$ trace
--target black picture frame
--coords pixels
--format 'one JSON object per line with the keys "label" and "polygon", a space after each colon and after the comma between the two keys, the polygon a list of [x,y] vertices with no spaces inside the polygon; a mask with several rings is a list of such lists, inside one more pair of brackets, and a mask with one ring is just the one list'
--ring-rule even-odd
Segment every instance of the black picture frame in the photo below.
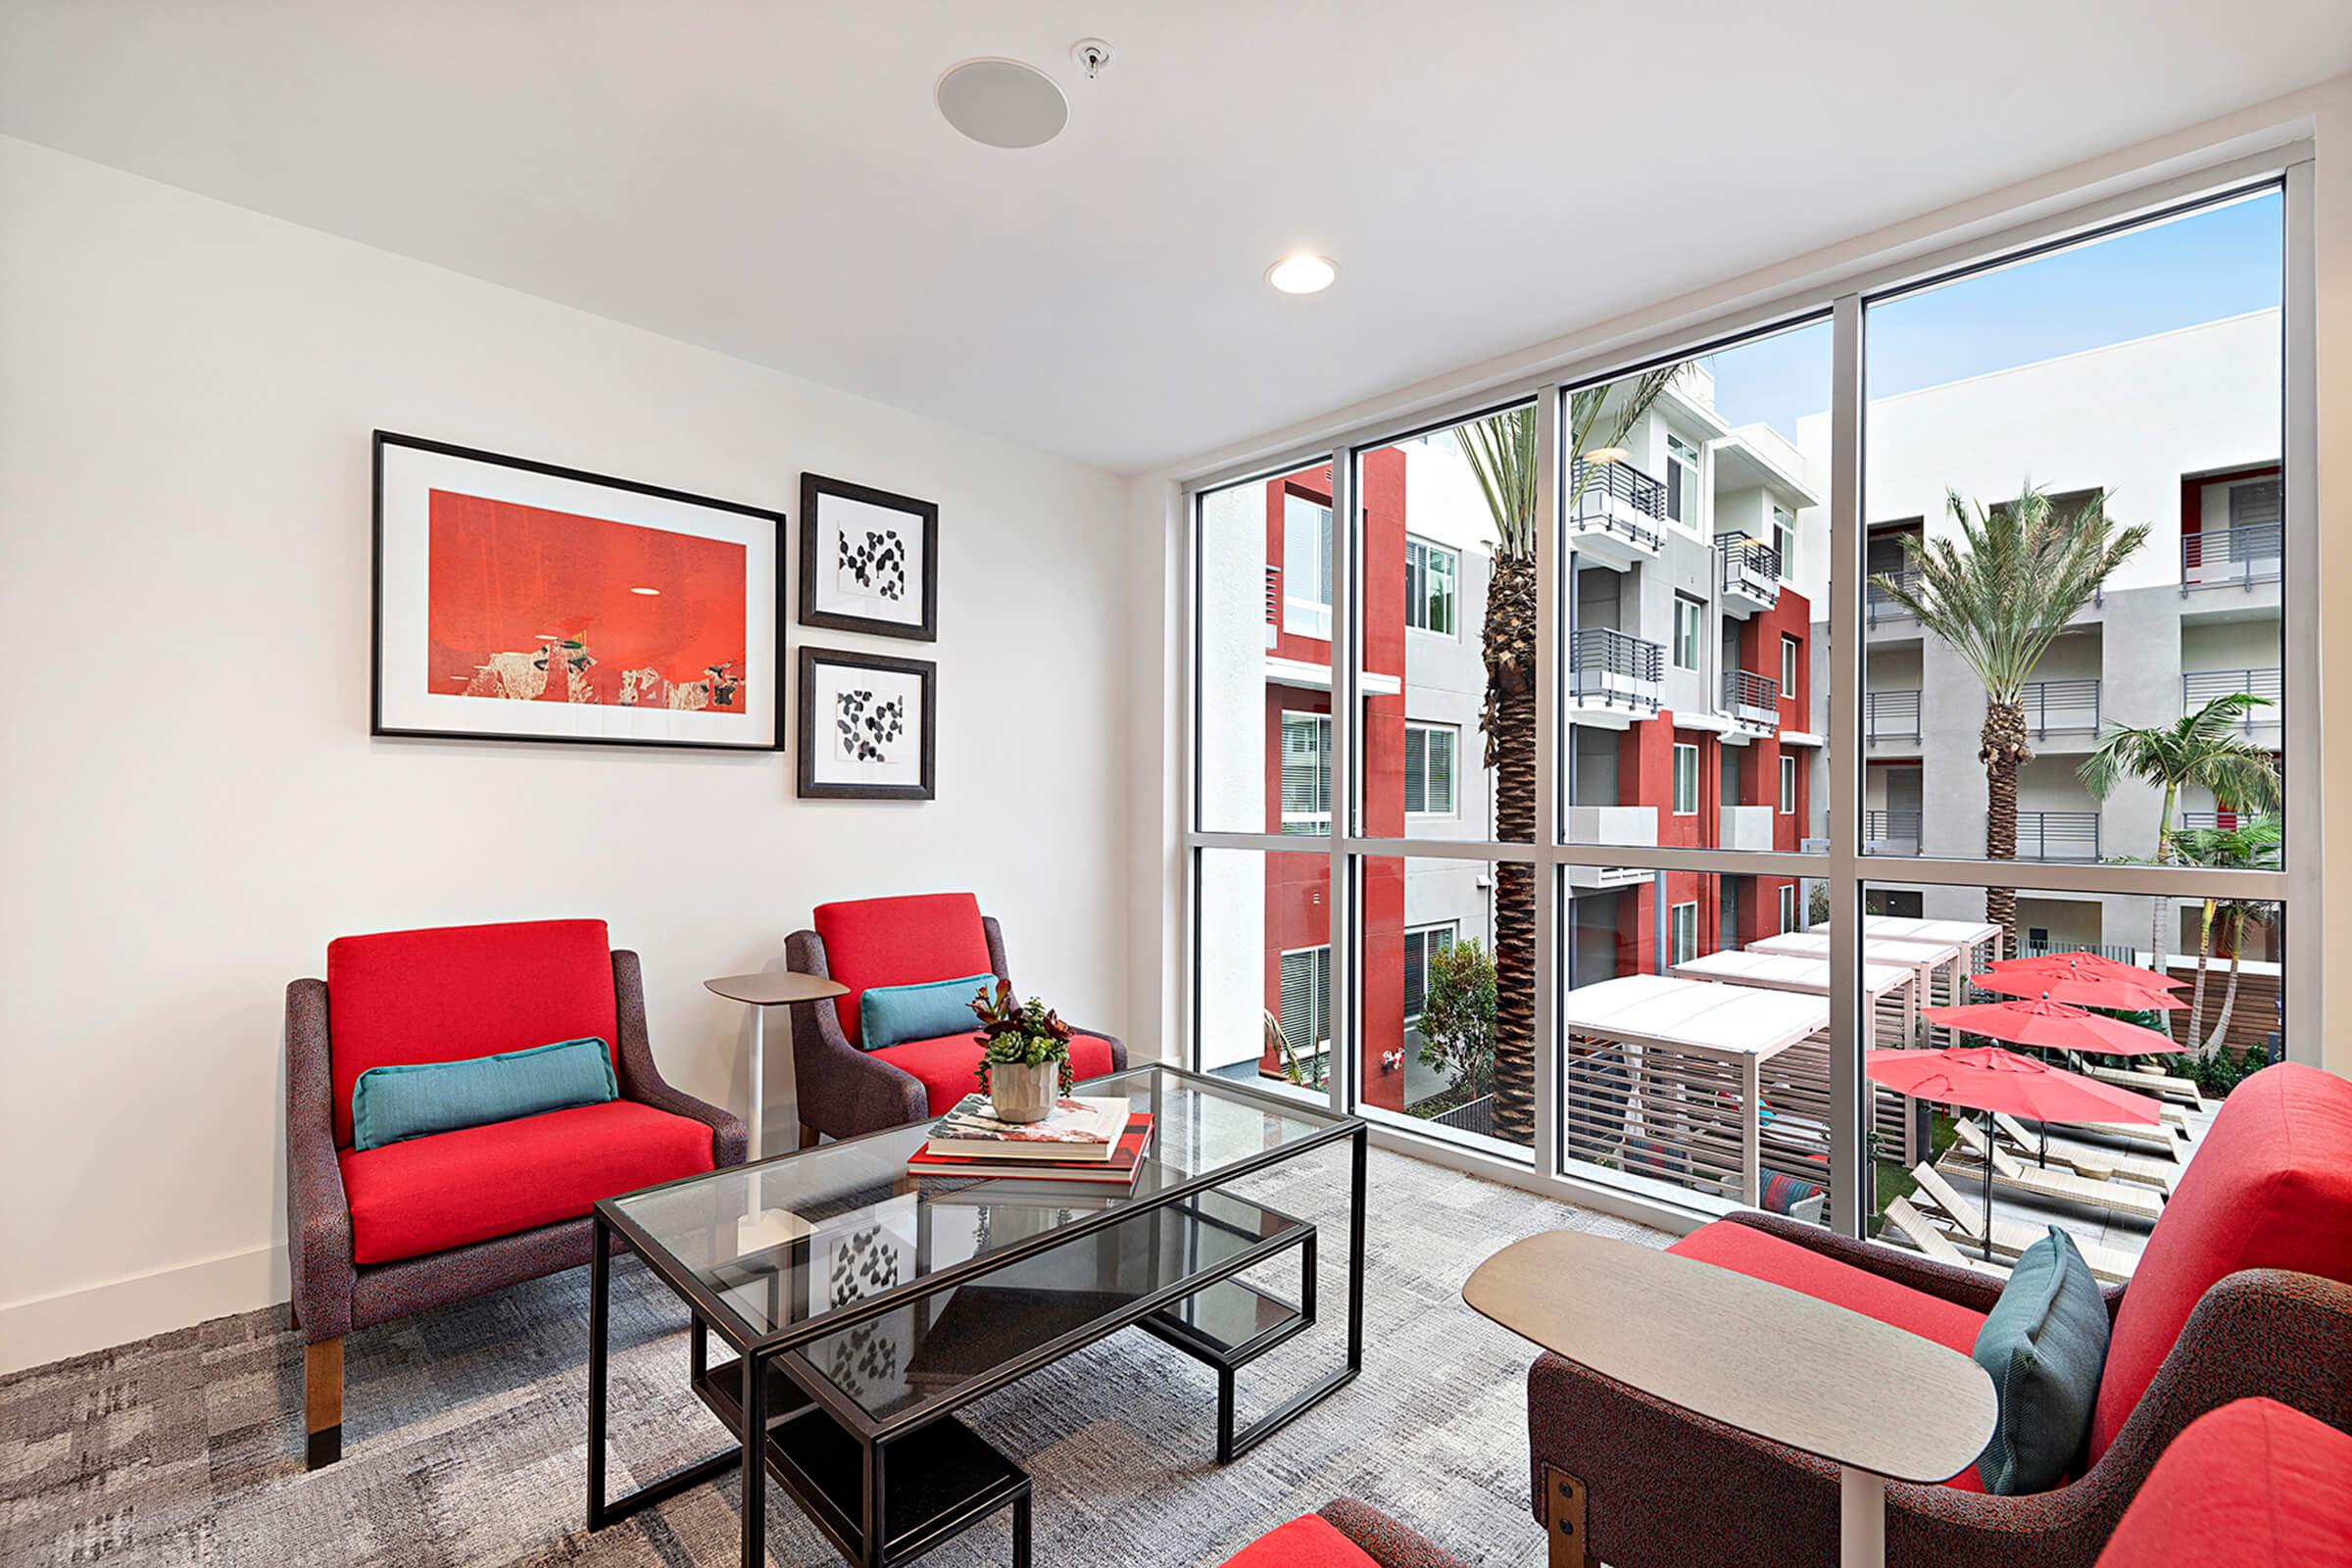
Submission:
{"label": "black picture frame", "polygon": [[[938,504],[844,480],[804,471],[801,489],[802,523],[799,556],[798,621],[802,626],[928,642],[936,641],[938,593]],[[829,496],[869,505],[918,517],[922,525],[922,602],[920,623],[904,623],[816,608],[817,562],[822,498]]]}
{"label": "black picture frame", "polygon": [[[857,651],[802,645],[798,653],[796,788],[799,798],[815,800],[928,801],[935,800],[936,725],[936,662]],[[826,717],[816,711],[816,672],[819,664],[917,676],[920,686],[920,784],[914,785],[823,782],[814,777],[818,738],[831,733]]]}
{"label": "black picture frame", "polygon": [[[372,737],[468,741],[499,744],[570,745],[758,753],[781,752],[787,745],[786,580],[789,518],[783,512],[436,440],[377,429],[371,433],[371,572],[369,732]],[[384,715],[385,576],[385,454],[394,447],[434,454],[770,521],[774,524],[772,606],[774,658],[770,676],[774,715],[772,739],[752,742],[681,740],[639,737],[501,733],[389,724]]]}

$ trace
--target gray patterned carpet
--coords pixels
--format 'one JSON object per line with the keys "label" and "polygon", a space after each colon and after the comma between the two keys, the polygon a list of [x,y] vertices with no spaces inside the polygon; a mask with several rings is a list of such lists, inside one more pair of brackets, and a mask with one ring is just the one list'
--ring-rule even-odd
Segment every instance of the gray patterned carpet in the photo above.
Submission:
{"label": "gray patterned carpet", "polygon": [[[586,1271],[577,1270],[351,1338],[343,1462],[313,1476],[300,1467],[301,1347],[277,1310],[227,1318],[0,1380],[0,1564],[731,1564],[736,1562],[738,1484],[734,1473],[594,1536],[584,1531]],[[967,1408],[964,1417],[1035,1477],[1037,1563],[1044,1565],[1212,1564],[1268,1526],[1347,1493],[1384,1507],[1474,1563],[1536,1564],[1544,1545],[1525,1501],[1524,1344],[1467,1311],[1457,1297],[1468,1271],[1505,1241],[1572,1226],[1663,1243],[1655,1233],[1377,1150],[1372,1155],[1365,1374],[1229,1468],[1214,1465],[1214,1386],[1206,1369],[1139,1331],[1124,1331]],[[616,1266],[612,1416],[615,1493],[722,1446],[723,1432],[684,1388],[687,1354],[682,1309],[631,1260]],[[1345,1151],[1327,1151],[1243,1187],[1323,1225],[1322,1321],[1243,1373],[1244,1418],[1342,1357]],[[771,1561],[814,1565],[838,1560],[781,1489],[769,1488]],[[1009,1561],[1007,1527],[991,1521],[924,1559],[945,1568]]]}

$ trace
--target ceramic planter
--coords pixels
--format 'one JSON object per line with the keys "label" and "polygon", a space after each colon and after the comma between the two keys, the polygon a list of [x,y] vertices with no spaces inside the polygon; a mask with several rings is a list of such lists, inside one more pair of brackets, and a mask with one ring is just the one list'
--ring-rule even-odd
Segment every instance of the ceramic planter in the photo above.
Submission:
{"label": "ceramic planter", "polygon": [[1058,1096],[1060,1063],[1054,1061],[1036,1064],[997,1063],[990,1068],[990,1097],[996,1117],[1006,1122],[1025,1123],[1042,1120],[1051,1112]]}

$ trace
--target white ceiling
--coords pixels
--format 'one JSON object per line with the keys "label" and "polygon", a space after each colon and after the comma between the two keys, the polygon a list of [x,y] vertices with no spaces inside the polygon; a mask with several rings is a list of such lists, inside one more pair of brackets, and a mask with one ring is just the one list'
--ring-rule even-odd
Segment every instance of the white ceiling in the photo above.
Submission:
{"label": "white ceiling", "polygon": [[[1515,0],[879,0],[760,4],[711,0],[0,0],[0,130],[902,406],[1127,472],[1201,452],[2352,69],[2352,5],[2343,0],[1682,1],[1672,6]],[[929,102],[940,71],[970,55],[1014,56],[1051,71],[1072,98],[1068,130],[1044,149],[1005,153],[957,138]],[[1328,252],[1344,270],[1327,296],[1277,296],[1261,273],[1294,246]],[[1087,82],[1067,48],[1092,33],[1117,51],[1102,80]]]}

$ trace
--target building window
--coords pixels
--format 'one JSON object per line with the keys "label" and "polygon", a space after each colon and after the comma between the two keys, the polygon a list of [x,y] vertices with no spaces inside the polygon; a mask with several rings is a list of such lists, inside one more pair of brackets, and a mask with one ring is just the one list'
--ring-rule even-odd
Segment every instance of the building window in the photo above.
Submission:
{"label": "building window", "polygon": [[1797,762],[1793,756],[1784,755],[1779,758],[1779,814],[1794,814],[1796,809]]}
{"label": "building window", "polygon": [[1281,715],[1280,771],[1281,830],[1282,834],[1327,835],[1331,832],[1331,721],[1328,714],[1285,710]]}
{"label": "building window", "polygon": [[1793,581],[1795,570],[1797,533],[1793,512],[1776,503],[1772,507],[1772,522],[1773,544],[1778,556],[1781,581]]}
{"label": "building window", "polygon": [[1291,1050],[1304,1056],[1320,1055],[1330,1042],[1329,1015],[1331,949],[1328,945],[1281,954],[1278,1024]]}
{"label": "building window", "polygon": [[1418,1020],[1423,1010],[1427,990],[1429,960],[1436,956],[1450,951],[1458,935],[1458,922],[1450,921],[1408,929],[1403,935],[1403,1016],[1408,1026]]}
{"label": "building window", "polygon": [[1674,607],[1674,662],[1677,668],[1694,672],[1700,668],[1699,656],[1703,608],[1701,602],[1677,593]]}
{"label": "building window", "polygon": [[1677,815],[1695,815],[1698,809],[1698,785],[1699,748],[1696,744],[1676,743],[1673,748],[1672,800],[1673,813]]}
{"label": "building window", "polygon": [[1781,887],[1778,891],[1778,922],[1780,932],[1786,933],[1797,930],[1798,887],[1792,883]]}
{"label": "building window", "polygon": [[1666,512],[1670,519],[1695,531],[1701,528],[1700,492],[1700,456],[1697,447],[1669,431],[1666,438],[1667,454]]}
{"label": "building window", "polygon": [[1781,648],[1781,696],[1792,702],[1796,700],[1798,689],[1799,643],[1795,638],[1783,636]]}
{"label": "building window", "polygon": [[2282,488],[2280,479],[2275,477],[2234,483],[2229,490],[2229,520],[2231,527],[2279,522],[2282,514]]}
{"label": "building window", "polygon": [[1298,492],[1285,491],[1283,580],[1285,630],[1298,635],[1327,639],[1331,636],[1331,610],[1333,591],[1333,516],[1331,508]]}
{"label": "building window", "polygon": [[1698,905],[1694,902],[1673,905],[1670,913],[1670,964],[1677,965],[1690,961],[1697,956]]}
{"label": "building window", "polygon": [[1406,623],[1410,627],[1447,636],[1456,634],[1456,588],[1458,576],[1458,553],[1421,540],[1408,538],[1406,549]]}
{"label": "building window", "polygon": [[1455,762],[1459,732],[1455,726],[1407,722],[1404,739],[1405,755],[1404,809],[1408,814],[1449,816],[1455,813]]}

